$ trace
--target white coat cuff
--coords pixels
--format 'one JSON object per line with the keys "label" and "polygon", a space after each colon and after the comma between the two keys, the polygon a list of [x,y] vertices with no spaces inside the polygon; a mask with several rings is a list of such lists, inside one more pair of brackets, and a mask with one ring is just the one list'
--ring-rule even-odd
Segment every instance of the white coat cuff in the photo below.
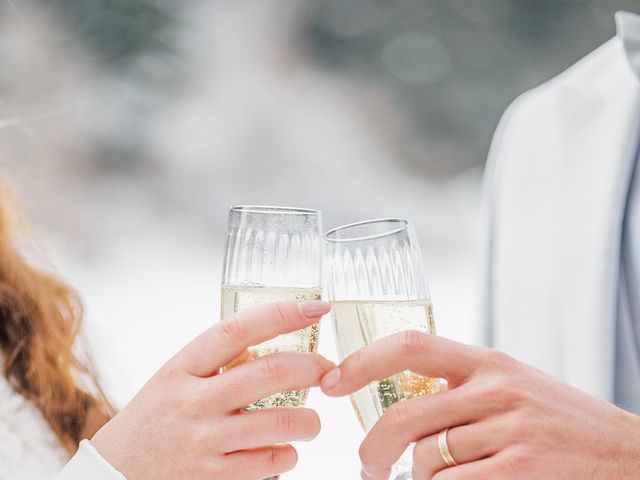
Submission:
{"label": "white coat cuff", "polygon": [[83,440],[80,444],[77,452],[65,466],[61,472],[56,476],[54,480],[84,480],[88,479],[95,480],[126,480],[126,477],[107,462],[91,444],[88,440]]}

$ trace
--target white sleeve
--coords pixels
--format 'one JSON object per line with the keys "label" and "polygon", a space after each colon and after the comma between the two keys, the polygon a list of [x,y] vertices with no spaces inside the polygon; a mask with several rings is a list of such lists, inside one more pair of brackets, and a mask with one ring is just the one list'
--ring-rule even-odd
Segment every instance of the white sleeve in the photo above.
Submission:
{"label": "white sleeve", "polygon": [[83,440],[80,444],[77,452],[65,466],[62,471],[55,476],[53,480],[84,480],[88,479],[95,480],[126,480],[126,477],[107,462],[91,444],[88,440]]}

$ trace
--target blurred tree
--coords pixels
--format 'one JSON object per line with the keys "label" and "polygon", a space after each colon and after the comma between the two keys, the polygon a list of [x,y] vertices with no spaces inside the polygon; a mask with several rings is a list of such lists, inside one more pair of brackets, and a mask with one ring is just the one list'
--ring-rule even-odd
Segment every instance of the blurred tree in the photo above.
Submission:
{"label": "blurred tree", "polygon": [[[51,11],[60,26],[60,38],[56,39],[62,49],[79,44],[95,64],[96,70],[104,79],[100,92],[109,108],[105,121],[96,120],[93,130],[84,132],[92,137],[95,154],[91,160],[97,170],[129,173],[149,170],[151,163],[147,161],[144,139],[139,127],[150,112],[181,80],[181,70],[177,65],[180,60],[175,52],[176,34],[180,26],[179,10],[173,2],[157,0],[29,0],[20,4],[20,10],[39,7]],[[183,9],[193,2],[183,0],[180,5]]]}
{"label": "blurred tree", "polygon": [[[639,0],[297,0],[290,2],[283,0],[280,6],[307,5],[301,32],[308,53],[321,67],[370,85],[379,85],[389,92],[408,119],[408,133],[397,147],[399,161],[420,175],[451,175],[483,164],[492,134],[501,113],[518,94],[550,78],[614,35],[613,13],[620,9],[640,11]],[[98,123],[94,134],[98,153],[95,160],[108,169],[128,169],[145,161],[145,146],[137,127],[157,104],[181,89],[188,88],[191,79],[175,49],[178,36],[189,28],[187,12],[204,0],[20,0],[0,0],[0,16],[50,8],[64,27],[56,41],[61,51],[75,44],[83,45],[100,68],[100,74],[111,79],[103,84],[115,122],[110,124]],[[0,91],[9,80],[9,73],[0,71]]]}
{"label": "blurred tree", "polygon": [[493,131],[502,111],[520,93],[554,76],[615,34],[613,14],[618,10],[640,11],[638,0],[402,0],[390,2],[383,0],[313,0],[305,33],[309,48],[321,64],[366,82],[379,82],[392,91],[398,103],[412,118],[412,131],[404,145],[406,154],[402,158],[409,167],[422,174],[450,174],[483,163]]}
{"label": "blurred tree", "polygon": [[56,11],[60,20],[73,40],[81,42],[95,53],[97,59],[116,67],[143,53],[168,50],[172,47],[166,32],[175,21],[172,10],[163,7],[161,2],[153,2],[145,0],[39,0],[43,7],[47,7]]}

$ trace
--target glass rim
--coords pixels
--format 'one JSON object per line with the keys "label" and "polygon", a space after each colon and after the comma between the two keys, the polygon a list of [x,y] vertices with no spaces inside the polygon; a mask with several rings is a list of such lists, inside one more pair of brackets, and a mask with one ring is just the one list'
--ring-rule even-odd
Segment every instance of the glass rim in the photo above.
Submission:
{"label": "glass rim", "polygon": [[[338,243],[342,243],[372,240],[387,237],[404,231],[408,229],[410,224],[408,220],[404,218],[391,217],[389,218],[383,218],[367,220],[352,223],[333,228],[324,234],[324,238],[327,242]],[[355,237],[345,238],[337,238],[333,237],[337,232],[365,225],[374,224],[382,224],[385,223],[397,223],[402,225],[384,232],[370,235],[363,235]]]}
{"label": "glass rim", "polygon": [[262,213],[297,215],[321,215],[321,210],[299,207],[278,206],[258,205],[235,205],[230,208],[230,212],[255,213]]}

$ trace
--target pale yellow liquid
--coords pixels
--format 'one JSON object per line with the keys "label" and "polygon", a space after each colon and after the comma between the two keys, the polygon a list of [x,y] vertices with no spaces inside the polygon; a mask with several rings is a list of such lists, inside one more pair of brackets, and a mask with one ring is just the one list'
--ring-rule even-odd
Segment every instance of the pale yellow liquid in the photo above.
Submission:
{"label": "pale yellow liquid", "polygon": [[[331,304],[340,358],[345,358],[359,349],[379,339],[404,330],[416,330],[435,335],[435,330],[432,305],[429,301],[336,301]],[[427,378],[406,370],[383,380],[373,382],[351,396],[353,406],[364,429],[368,432],[389,406],[399,401],[438,392],[440,387],[440,380]]]}
{"label": "pale yellow liquid", "polygon": [[[221,312],[223,320],[239,310],[263,304],[291,300],[318,300],[321,296],[321,289],[311,289],[276,287],[242,286],[244,287],[223,287],[222,292]],[[298,331],[281,335],[258,345],[250,347],[247,353],[225,367],[223,370],[227,370],[240,364],[269,354],[283,352],[316,352],[318,343],[319,323],[315,323],[310,326]],[[277,407],[303,407],[308,394],[308,389],[281,392],[264,399],[259,400],[247,406],[245,410],[252,410]]]}

